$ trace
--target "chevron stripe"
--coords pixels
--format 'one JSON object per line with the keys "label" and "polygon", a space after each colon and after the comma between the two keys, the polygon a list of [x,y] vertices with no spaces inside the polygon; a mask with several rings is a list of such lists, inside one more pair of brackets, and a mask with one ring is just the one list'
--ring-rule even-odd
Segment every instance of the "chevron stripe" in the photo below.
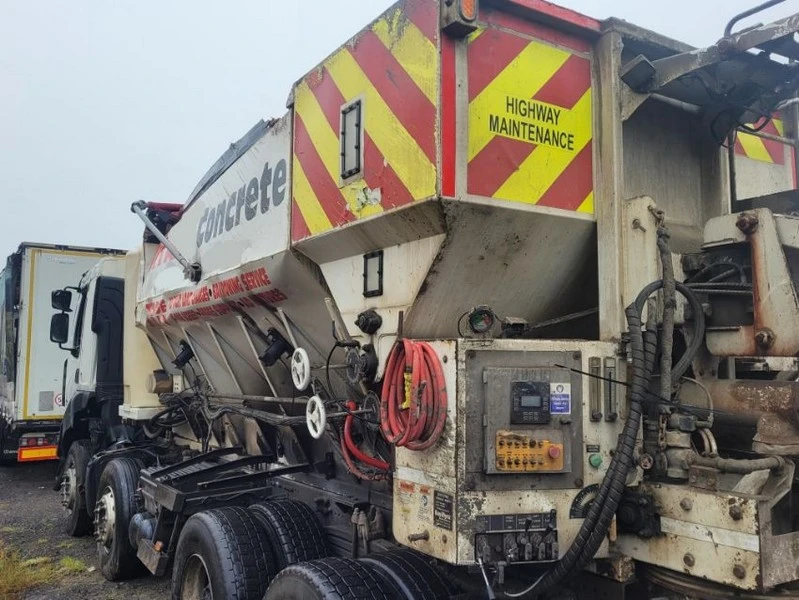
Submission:
{"label": "chevron stripe", "polygon": [[[427,0],[407,0],[398,8],[392,9],[297,84],[294,94],[295,125],[294,140],[294,160],[300,182],[294,193],[295,213],[305,222],[292,227],[292,239],[296,241],[411,202],[435,196],[437,187],[437,132],[439,81],[438,72],[437,5]],[[342,106],[359,99],[362,107],[363,147],[362,175],[345,183],[340,180],[340,128]]]}
{"label": "chevron stripe", "polygon": [[[535,204],[541,200],[550,188],[560,177],[585,148],[589,148],[589,159],[587,165],[590,169],[591,115],[591,91],[589,90],[572,110],[574,121],[575,149],[578,155],[556,149],[540,146],[535,150],[530,155],[496,192],[495,197]],[[559,206],[563,202],[550,202],[550,206]],[[585,198],[587,189],[580,198]]]}
{"label": "chevron stripe", "polygon": [[[487,126],[470,127],[473,122],[488,122],[488,115],[492,113],[497,104],[497,97],[502,102],[506,94],[519,98],[532,98],[563,65],[569,57],[569,53],[553,47],[533,42],[527,44],[524,48],[491,82],[481,93],[472,100],[469,107],[470,123],[468,160],[474,158],[494,137]],[[530,70],[530,64],[537,64],[537,68]],[[484,34],[480,39],[484,38],[489,34]]]}
{"label": "chevron stripe", "polygon": [[438,87],[435,67],[437,60],[437,49],[434,41],[428,38],[412,23],[407,23],[401,36],[397,37],[396,32],[387,21],[381,20],[373,26],[373,33],[416,85],[432,104],[437,104]]}
{"label": "chevron stripe", "polygon": [[469,128],[467,188],[471,194],[589,213],[593,211],[592,131],[592,98],[590,61],[579,54],[538,40],[533,41],[505,31],[489,27],[478,36],[472,36],[468,50]]}
{"label": "chevron stripe", "polygon": [[[736,137],[735,149],[737,154],[759,161],[783,165],[785,162],[785,146],[777,141],[769,140],[744,132],[739,132]],[[774,118],[762,127],[761,131],[774,135],[783,135],[784,126],[782,120]],[[761,123],[755,126],[761,126]]]}
{"label": "chevron stripe", "polygon": [[390,109],[378,90],[367,77],[349,50],[344,50],[332,58],[328,68],[337,86],[346,98],[355,98],[361,96],[365,97],[365,129],[370,135],[385,158],[394,168],[403,184],[410,190],[414,198],[419,199],[435,193],[436,173],[434,164],[427,158],[419,143],[408,131]]}

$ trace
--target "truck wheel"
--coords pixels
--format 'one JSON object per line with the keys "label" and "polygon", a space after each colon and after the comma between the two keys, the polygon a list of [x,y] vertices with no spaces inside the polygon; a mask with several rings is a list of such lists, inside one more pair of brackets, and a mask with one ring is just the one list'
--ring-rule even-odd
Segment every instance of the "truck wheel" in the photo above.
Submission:
{"label": "truck wheel", "polygon": [[251,505],[249,509],[266,532],[272,549],[278,571],[297,563],[327,557],[330,551],[326,533],[315,512],[305,503],[294,500],[275,500],[262,502]]}
{"label": "truck wheel", "polygon": [[276,573],[267,534],[247,510],[239,507],[225,507],[197,513],[189,518],[182,530],[177,547],[173,569],[172,590],[172,600],[262,600],[265,590]]}
{"label": "truck wheel", "polygon": [[410,600],[432,600],[447,599],[458,592],[452,584],[431,564],[429,559],[411,550],[402,549],[383,553],[375,553],[361,559],[362,562],[369,564],[389,578],[403,592],[403,598]]}
{"label": "truck wheel", "polygon": [[61,503],[64,509],[63,529],[68,535],[76,537],[83,536],[91,531],[91,519],[86,509],[86,503],[83,493],[85,482],[86,469],[91,456],[89,442],[85,440],[78,440],[70,444],[60,481],[60,488]]}
{"label": "truck wheel", "polygon": [[405,597],[392,584],[370,565],[352,559],[334,558],[327,558],[293,565],[281,571],[269,587],[263,600],[401,600]]}
{"label": "truck wheel", "polygon": [[101,571],[108,581],[116,581],[132,577],[142,572],[142,565],[136,556],[136,551],[130,544],[128,532],[130,519],[136,513],[135,497],[141,464],[132,458],[124,457],[110,460],[101,474],[98,487],[98,494],[94,510],[94,532],[97,545]]}

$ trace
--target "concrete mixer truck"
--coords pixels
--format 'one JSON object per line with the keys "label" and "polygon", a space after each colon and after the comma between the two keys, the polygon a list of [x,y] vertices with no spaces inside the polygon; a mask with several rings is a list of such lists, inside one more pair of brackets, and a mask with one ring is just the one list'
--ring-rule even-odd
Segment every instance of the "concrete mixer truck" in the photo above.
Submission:
{"label": "concrete mixer truck", "polygon": [[[131,209],[145,224],[144,242],[121,260],[106,260],[78,286],[87,308],[79,354],[103,376],[70,401],[64,423],[58,484],[71,532],[94,531],[102,574],[112,581],[146,571],[171,575],[174,598],[579,598],[793,598],[799,595],[799,485],[795,472],[799,443],[799,228],[796,171],[799,14],[762,26],[734,19],[719,42],[701,50],[616,19],[599,21],[539,0],[401,0],[294,84],[285,116],[258,124],[219,158],[183,204],[135,202]],[[54,340],[71,316],[54,314]]]}

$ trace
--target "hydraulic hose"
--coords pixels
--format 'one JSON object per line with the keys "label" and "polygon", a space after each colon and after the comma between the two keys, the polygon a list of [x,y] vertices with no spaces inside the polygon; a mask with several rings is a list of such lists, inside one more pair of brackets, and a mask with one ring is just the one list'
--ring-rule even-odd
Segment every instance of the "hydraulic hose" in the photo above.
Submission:
{"label": "hydraulic hose", "polygon": [[[606,536],[625,488],[627,477],[633,465],[633,454],[642,417],[642,408],[655,361],[656,341],[650,326],[646,333],[642,332],[641,314],[650,295],[665,285],[661,279],[645,287],[625,312],[628,324],[632,362],[630,391],[629,414],[619,438],[615,454],[593,502],[574,541],[556,566],[532,587],[520,594],[505,594],[510,597],[517,597],[535,590],[541,592],[555,585],[570,572],[581,568],[592,559]],[[695,294],[685,285],[676,282],[675,290],[685,297],[692,309],[696,328],[695,334],[684,354],[672,370],[672,380],[677,381],[687,369],[700,347],[705,331],[704,314],[701,304]]]}
{"label": "hydraulic hose", "polygon": [[[642,415],[642,407],[652,373],[656,341],[648,332],[641,335],[644,347],[643,362],[643,369],[637,368],[638,361],[635,346],[631,344],[633,359],[629,415],[619,440],[614,460],[618,456],[617,471],[607,487],[610,491],[605,499],[601,502],[602,506],[587,543],[583,548],[578,561],[580,568],[592,559],[602,542],[614,517],[624,490],[629,472],[633,465],[633,454]],[[697,297],[691,290],[678,282],[675,287],[688,301],[694,310],[697,333],[686,351],[674,369],[672,376],[676,375],[675,383],[690,365],[701,345],[705,330],[704,313]],[[638,296],[635,303],[625,311],[632,339],[634,331],[641,332],[641,315],[645,304],[652,293],[664,285],[662,280],[647,286]],[[598,504],[605,480],[592,507]]]}
{"label": "hydraulic hose", "polygon": [[367,473],[359,469],[356,465],[348,451],[343,435],[340,444],[341,455],[347,466],[348,471],[357,478],[364,480],[372,481],[385,479],[388,473]]}
{"label": "hydraulic hose", "polygon": [[575,539],[553,569],[548,572],[535,587],[537,591],[541,592],[557,584],[561,579],[574,570],[580,568],[591,559],[601,544],[625,487],[627,474],[632,463],[633,451],[641,418],[641,408],[648,378],[646,357],[641,326],[640,312],[632,305],[626,309],[632,359],[629,414],[618,442],[616,451],[606,474]]}
{"label": "hydraulic hose", "polygon": [[[352,435],[352,427],[354,418],[353,414],[348,414],[345,419],[342,437],[346,451],[359,461],[377,469],[384,471],[389,471],[391,467],[388,463],[378,458],[368,455],[361,450],[354,441]],[[357,409],[355,402],[350,401],[346,404],[349,411],[353,411]]]}
{"label": "hydraulic hose", "polygon": [[762,470],[775,470],[785,466],[785,461],[782,457],[776,456],[758,459],[726,459],[719,457],[704,457],[696,455],[689,458],[687,462],[691,464],[714,468],[724,473],[739,474],[747,474]]}
{"label": "hydraulic hose", "polygon": [[396,342],[388,358],[381,396],[380,411],[381,431],[387,442],[419,452],[432,447],[439,439],[443,431],[447,414],[447,392],[441,363],[433,348],[427,342],[406,340]]}
{"label": "hydraulic hose", "polygon": [[[675,289],[686,299],[691,309],[694,325],[693,336],[681,358],[672,369],[672,385],[676,384],[690,367],[693,360],[701,347],[705,334],[705,316],[703,307],[695,292],[685,284],[676,281]],[[639,294],[634,304],[638,315],[642,314],[643,309],[648,297],[653,293],[663,287],[663,280],[656,280],[645,287]]]}

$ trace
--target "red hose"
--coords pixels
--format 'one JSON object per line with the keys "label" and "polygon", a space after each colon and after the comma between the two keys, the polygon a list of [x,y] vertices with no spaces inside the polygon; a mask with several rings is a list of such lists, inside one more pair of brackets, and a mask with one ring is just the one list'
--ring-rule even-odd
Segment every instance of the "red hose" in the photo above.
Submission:
{"label": "red hose", "polygon": [[403,340],[396,343],[389,356],[383,383],[380,411],[381,431],[388,442],[416,451],[428,449],[438,441],[444,429],[447,413],[447,398],[446,385],[441,364],[434,350],[427,342]]}
{"label": "red hose", "polygon": [[[352,414],[348,414],[344,421],[343,442],[343,446],[346,448],[345,457],[348,453],[353,455],[357,460],[377,469],[385,471],[390,470],[390,465],[386,462],[366,454],[360,450],[352,438],[352,423],[354,418]],[[349,401],[346,407],[351,411],[355,410],[357,406],[355,402]]]}

